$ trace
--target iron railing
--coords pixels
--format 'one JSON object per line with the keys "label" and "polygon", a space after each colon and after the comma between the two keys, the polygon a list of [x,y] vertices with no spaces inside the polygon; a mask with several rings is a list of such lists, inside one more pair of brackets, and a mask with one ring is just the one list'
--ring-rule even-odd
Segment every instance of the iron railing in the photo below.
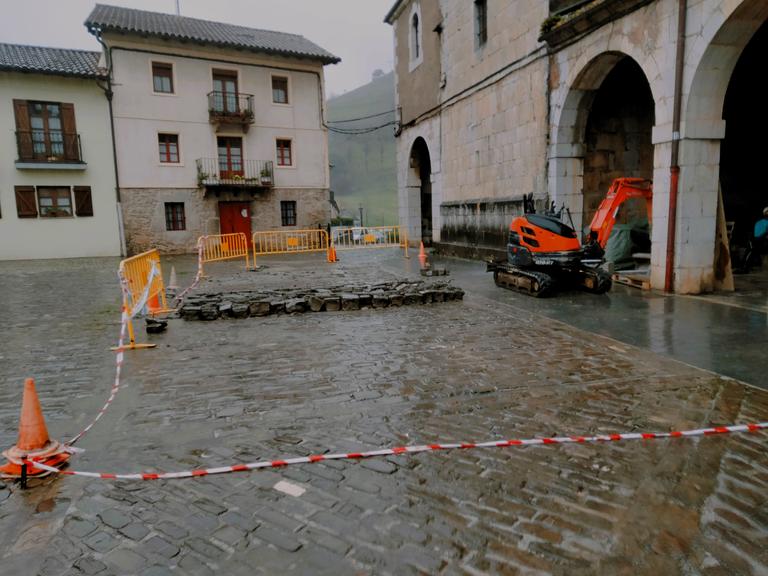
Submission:
{"label": "iron railing", "polygon": [[225,164],[214,158],[202,158],[197,160],[198,185],[203,186],[223,186],[264,187],[272,187],[274,183],[273,161],[242,160]]}
{"label": "iron railing", "polygon": [[241,93],[226,92],[218,91],[213,91],[207,94],[209,115],[211,120],[216,121],[226,120],[250,123],[254,122],[253,101],[253,95]]}
{"label": "iron railing", "polygon": [[63,163],[83,163],[83,158],[80,137],[78,133],[65,133],[60,130],[33,130],[29,131],[17,131],[16,135],[18,159],[22,162]]}

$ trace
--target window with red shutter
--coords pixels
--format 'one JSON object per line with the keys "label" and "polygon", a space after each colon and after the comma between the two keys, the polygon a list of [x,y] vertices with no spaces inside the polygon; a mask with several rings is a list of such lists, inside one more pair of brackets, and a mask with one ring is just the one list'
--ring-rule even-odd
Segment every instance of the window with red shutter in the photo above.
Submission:
{"label": "window with red shutter", "polygon": [[91,187],[87,186],[74,186],[75,204],[75,214],[79,217],[90,217],[94,215],[93,211]]}
{"label": "window with red shutter", "polygon": [[14,186],[17,209],[17,214],[19,218],[35,218],[38,216],[36,196],[34,187],[28,186]]}

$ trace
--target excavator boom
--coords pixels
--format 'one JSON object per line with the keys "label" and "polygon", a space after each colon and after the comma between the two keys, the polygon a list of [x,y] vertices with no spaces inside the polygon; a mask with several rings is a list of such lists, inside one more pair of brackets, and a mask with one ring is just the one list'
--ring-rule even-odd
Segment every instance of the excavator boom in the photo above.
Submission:
{"label": "excavator boom", "polygon": [[646,179],[638,178],[619,178],[614,180],[607,194],[596,212],[590,225],[590,240],[595,240],[604,250],[615,222],[619,207],[630,198],[644,198],[646,202],[646,209],[649,222],[652,222],[652,182]]}

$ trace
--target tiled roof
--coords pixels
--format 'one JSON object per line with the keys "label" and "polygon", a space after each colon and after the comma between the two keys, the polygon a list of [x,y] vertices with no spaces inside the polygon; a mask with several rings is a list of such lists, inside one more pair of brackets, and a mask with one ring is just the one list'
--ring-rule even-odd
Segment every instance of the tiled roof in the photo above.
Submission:
{"label": "tiled roof", "polygon": [[85,22],[86,28],[99,28],[103,32],[115,31],[127,34],[158,37],[165,39],[185,41],[264,53],[317,60],[324,64],[337,63],[340,59],[300,35],[250,28],[229,24],[154,12],[97,4]]}
{"label": "tiled roof", "polygon": [[0,70],[47,74],[88,78],[97,78],[105,76],[105,72],[99,71],[98,64],[100,53],[91,51],[33,46],[8,44],[0,44]]}

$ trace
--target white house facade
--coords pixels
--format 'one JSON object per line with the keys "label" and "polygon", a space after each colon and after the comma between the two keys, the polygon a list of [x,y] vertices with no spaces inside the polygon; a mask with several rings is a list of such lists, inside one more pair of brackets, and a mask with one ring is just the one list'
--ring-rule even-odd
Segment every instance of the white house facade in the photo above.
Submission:
{"label": "white house facade", "polygon": [[121,196],[128,250],[134,253],[154,246],[165,252],[191,252],[199,235],[238,232],[250,234],[256,230],[326,226],[330,218],[328,148],[324,116],[324,85],[323,66],[340,60],[302,37],[165,14],[98,5],[86,20],[86,26],[105,46],[102,64],[110,70]]}
{"label": "white house facade", "polygon": [[118,256],[121,252],[114,167],[104,72],[98,68],[99,52],[0,44],[0,211],[0,260],[111,256]]}

